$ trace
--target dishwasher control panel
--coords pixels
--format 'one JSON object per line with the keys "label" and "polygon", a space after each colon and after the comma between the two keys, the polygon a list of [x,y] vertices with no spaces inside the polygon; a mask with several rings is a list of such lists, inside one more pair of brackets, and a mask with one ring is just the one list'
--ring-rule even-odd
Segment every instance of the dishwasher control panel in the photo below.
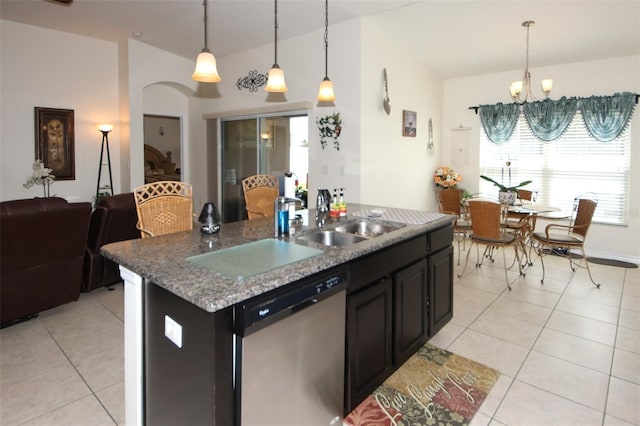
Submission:
{"label": "dishwasher control panel", "polygon": [[341,268],[287,285],[282,289],[278,289],[236,305],[235,310],[235,325],[236,334],[244,336],[263,328],[272,323],[300,311],[345,288],[348,281],[348,268]]}

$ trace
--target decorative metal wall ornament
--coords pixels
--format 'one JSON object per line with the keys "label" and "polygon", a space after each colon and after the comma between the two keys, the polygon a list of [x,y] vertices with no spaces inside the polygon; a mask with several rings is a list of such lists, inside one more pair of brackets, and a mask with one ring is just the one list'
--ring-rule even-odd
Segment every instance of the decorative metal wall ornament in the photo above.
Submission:
{"label": "decorative metal wall ornament", "polygon": [[267,81],[267,74],[262,74],[255,70],[251,70],[247,76],[239,78],[236,83],[237,90],[247,89],[251,92],[255,92],[261,87],[265,85]]}

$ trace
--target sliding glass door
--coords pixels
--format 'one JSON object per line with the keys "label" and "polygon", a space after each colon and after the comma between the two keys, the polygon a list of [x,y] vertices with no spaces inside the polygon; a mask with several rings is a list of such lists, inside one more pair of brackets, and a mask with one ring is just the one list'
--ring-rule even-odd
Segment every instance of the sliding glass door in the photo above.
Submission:
{"label": "sliding glass door", "polygon": [[[285,172],[293,171],[299,176],[295,169],[299,169],[304,162],[304,180],[306,184],[306,172],[308,165],[308,152],[306,156],[299,154],[300,139],[307,140],[307,115],[296,114],[288,116],[279,115],[246,117],[222,120],[221,136],[222,136],[221,153],[222,210],[223,222],[229,222],[247,219],[242,188],[242,180],[249,176],[257,174],[270,174],[279,178],[282,193]],[[292,166],[292,147],[296,148],[294,162],[296,166]],[[300,134],[300,128],[304,128],[304,138]],[[304,127],[300,125],[300,119],[304,119]]]}

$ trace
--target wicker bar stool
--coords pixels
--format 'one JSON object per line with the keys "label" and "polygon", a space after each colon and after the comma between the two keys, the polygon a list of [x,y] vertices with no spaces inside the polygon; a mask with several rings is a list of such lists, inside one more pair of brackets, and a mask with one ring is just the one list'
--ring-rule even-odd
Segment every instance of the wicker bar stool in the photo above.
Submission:
{"label": "wicker bar stool", "polygon": [[264,217],[273,217],[275,213],[274,203],[279,194],[279,184],[276,176],[260,174],[247,177],[242,180],[243,191],[248,219],[254,219]]}
{"label": "wicker bar stool", "polygon": [[141,232],[143,238],[189,230],[193,229],[193,219],[192,186],[187,183],[175,181],[160,181],[143,185],[134,190],[138,220],[137,227]]}

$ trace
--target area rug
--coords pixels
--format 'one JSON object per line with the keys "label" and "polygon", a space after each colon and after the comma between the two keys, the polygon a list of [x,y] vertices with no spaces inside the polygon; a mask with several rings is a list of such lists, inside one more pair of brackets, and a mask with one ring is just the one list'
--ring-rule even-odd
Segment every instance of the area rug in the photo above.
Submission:
{"label": "area rug", "polygon": [[602,258],[594,257],[587,257],[587,261],[591,263],[599,264],[603,265],[620,267],[627,268],[637,268],[638,266],[637,264],[629,262],[613,259]]}
{"label": "area rug", "polygon": [[430,344],[426,344],[344,419],[343,426],[386,426],[399,425],[416,426],[437,425],[468,425],[471,420],[499,377],[498,371]]}

